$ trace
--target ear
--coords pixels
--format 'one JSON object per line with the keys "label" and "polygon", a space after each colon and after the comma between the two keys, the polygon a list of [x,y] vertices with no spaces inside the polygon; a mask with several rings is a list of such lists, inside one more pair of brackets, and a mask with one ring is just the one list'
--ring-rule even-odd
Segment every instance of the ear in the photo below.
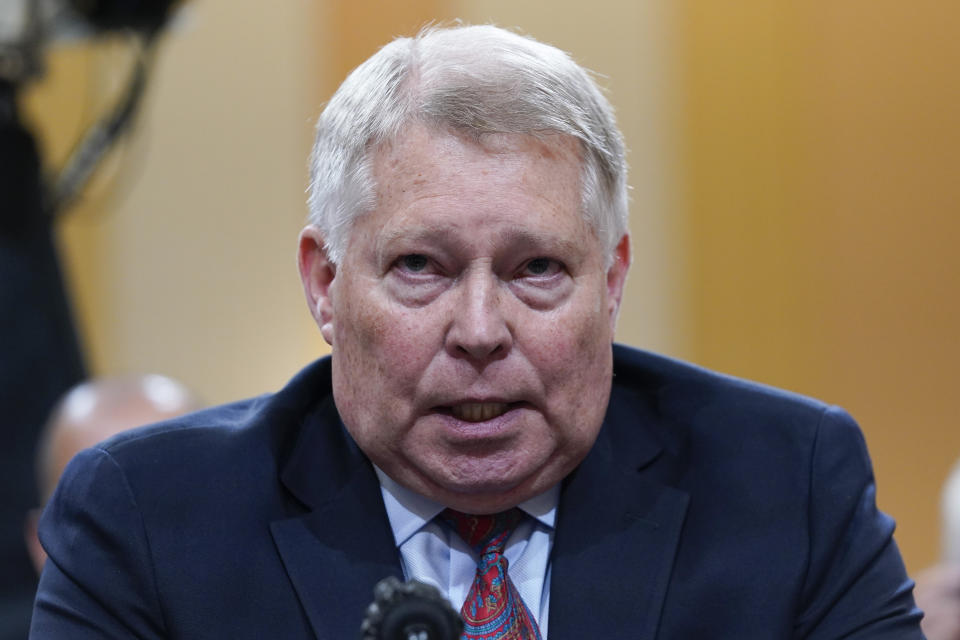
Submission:
{"label": "ear", "polygon": [[629,234],[624,234],[616,246],[613,253],[613,262],[606,274],[608,293],[608,305],[611,333],[614,332],[618,313],[628,270],[630,265],[631,257]]}
{"label": "ear", "polygon": [[329,258],[325,249],[324,239],[320,229],[313,225],[309,225],[300,232],[298,252],[298,265],[308,305],[325,341],[333,346],[334,320],[331,290],[336,274],[336,266]]}

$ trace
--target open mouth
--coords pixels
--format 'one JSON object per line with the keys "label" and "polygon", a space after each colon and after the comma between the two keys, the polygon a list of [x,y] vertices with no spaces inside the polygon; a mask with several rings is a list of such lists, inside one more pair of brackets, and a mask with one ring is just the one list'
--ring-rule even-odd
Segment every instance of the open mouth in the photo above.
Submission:
{"label": "open mouth", "polygon": [[505,413],[518,403],[486,402],[481,403],[463,403],[447,407],[442,407],[442,410],[457,419],[468,422],[480,422],[490,420],[500,416]]}

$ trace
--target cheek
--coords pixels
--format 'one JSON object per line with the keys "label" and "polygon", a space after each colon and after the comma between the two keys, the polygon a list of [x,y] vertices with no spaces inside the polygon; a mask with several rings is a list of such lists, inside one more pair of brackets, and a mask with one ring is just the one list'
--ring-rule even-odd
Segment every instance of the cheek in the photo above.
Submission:
{"label": "cheek", "polygon": [[437,314],[429,314],[425,309],[415,310],[394,308],[392,312],[386,313],[380,319],[387,327],[379,336],[380,353],[377,355],[394,376],[402,376],[404,380],[394,380],[393,384],[402,384],[412,386],[435,357],[442,341],[438,339]]}
{"label": "cheek", "polygon": [[382,350],[381,344],[385,331],[384,318],[368,307],[358,306],[348,303],[336,310],[336,330],[333,348],[334,361],[339,360],[343,370],[348,372],[352,383],[365,375],[379,377],[383,375],[381,359],[375,355]]}
{"label": "cheek", "polygon": [[351,433],[365,451],[375,459],[393,455],[411,415],[415,385],[420,376],[421,361],[425,350],[419,346],[416,323],[413,319],[391,312],[389,306],[376,304],[372,295],[361,300],[356,298],[339,306],[336,327],[336,337],[333,348],[335,398],[341,414]]}
{"label": "cheek", "polygon": [[575,301],[556,313],[548,322],[529,323],[534,330],[527,333],[536,344],[536,351],[549,363],[549,367],[560,380],[575,380],[596,370],[597,366],[602,364],[608,356],[612,339],[607,316],[597,310],[603,306],[602,296],[591,295]]}
{"label": "cheek", "polygon": [[385,389],[409,389],[429,363],[436,351],[434,336],[436,332],[430,323],[431,315],[417,310],[404,309],[388,302],[380,303],[375,296],[369,296],[363,304],[345,305],[338,328],[342,356],[346,357],[356,376],[370,380],[376,377],[378,385]]}
{"label": "cheek", "polygon": [[[608,397],[602,393],[584,393],[584,389],[609,389],[612,368],[612,337],[606,316],[596,312],[597,296],[591,296],[578,305],[559,314],[549,322],[539,324],[539,329],[528,333],[537,368],[546,391],[551,413],[551,419],[566,424],[569,431],[592,430],[591,425],[602,419]],[[569,432],[572,437],[579,437]]]}

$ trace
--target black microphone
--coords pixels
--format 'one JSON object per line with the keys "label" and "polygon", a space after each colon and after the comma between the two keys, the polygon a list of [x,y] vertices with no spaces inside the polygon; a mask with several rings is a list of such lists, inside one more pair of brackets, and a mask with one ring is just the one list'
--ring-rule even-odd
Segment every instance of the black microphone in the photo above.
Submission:
{"label": "black microphone", "polygon": [[414,580],[403,582],[392,576],[379,581],[374,589],[374,600],[368,607],[361,628],[361,640],[459,640],[463,627],[462,620],[444,596],[433,586]]}

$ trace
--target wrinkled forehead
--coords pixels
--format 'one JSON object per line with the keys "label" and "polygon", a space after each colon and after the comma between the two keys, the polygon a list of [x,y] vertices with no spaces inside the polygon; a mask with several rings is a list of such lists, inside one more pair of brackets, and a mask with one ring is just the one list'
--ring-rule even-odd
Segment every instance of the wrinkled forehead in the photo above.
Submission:
{"label": "wrinkled forehead", "polygon": [[568,156],[571,160],[581,163],[584,151],[582,141],[571,135],[556,130],[490,131],[455,127],[443,122],[433,122],[428,119],[412,118],[399,128],[397,133],[380,142],[372,141],[368,147],[370,156],[373,157],[410,144],[420,144],[428,140],[448,140],[471,145],[486,153],[494,154],[527,153],[533,148],[542,150],[549,157],[556,153]]}
{"label": "wrinkled forehead", "polygon": [[390,141],[378,145],[372,151],[370,160],[377,196],[396,189],[396,182],[409,182],[414,186],[421,186],[429,181],[442,182],[446,179],[473,173],[478,182],[495,186],[496,178],[521,179],[549,172],[573,176],[573,184],[568,180],[564,186],[579,199],[580,175],[582,166],[580,142],[570,136],[553,132],[534,133],[490,132],[485,133],[465,132],[448,128],[427,126],[419,123],[408,127]]}
{"label": "wrinkled forehead", "polygon": [[582,211],[583,148],[581,142],[573,137],[556,131],[541,131],[529,133],[464,131],[444,126],[433,126],[421,123],[413,123],[406,127],[396,136],[370,148],[367,161],[378,201],[387,192],[394,190],[397,181],[410,181],[417,185],[429,179],[442,180],[445,175],[455,175],[480,168],[483,173],[479,178],[489,177],[492,185],[493,177],[492,164],[511,168],[516,175],[534,174],[546,167],[553,171],[560,167],[574,176],[574,184],[565,184],[575,196],[577,209]]}

